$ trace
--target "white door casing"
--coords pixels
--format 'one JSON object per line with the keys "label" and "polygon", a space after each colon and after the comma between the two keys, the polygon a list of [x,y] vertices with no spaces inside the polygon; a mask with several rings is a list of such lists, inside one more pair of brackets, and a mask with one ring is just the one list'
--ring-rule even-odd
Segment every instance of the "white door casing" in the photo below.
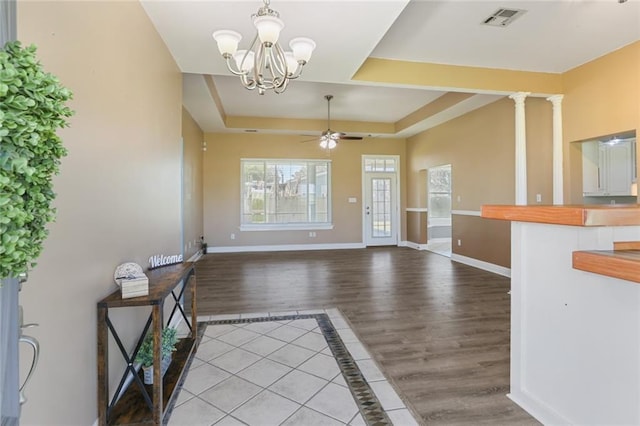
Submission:
{"label": "white door casing", "polygon": [[[398,161],[397,156],[363,156],[363,237],[365,246],[397,245],[399,241],[399,214]],[[388,162],[393,161],[394,165],[393,170],[388,171],[366,170],[365,163],[367,159],[383,159]]]}

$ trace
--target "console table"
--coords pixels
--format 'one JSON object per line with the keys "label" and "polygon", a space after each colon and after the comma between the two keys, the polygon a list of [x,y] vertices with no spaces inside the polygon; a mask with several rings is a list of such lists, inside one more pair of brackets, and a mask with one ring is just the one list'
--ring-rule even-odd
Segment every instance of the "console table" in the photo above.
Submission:
{"label": "console table", "polygon": [[[97,307],[98,319],[97,323],[98,419],[101,426],[120,424],[150,424],[161,425],[175,393],[176,387],[185,372],[185,368],[194,354],[197,340],[196,285],[195,268],[193,263],[184,263],[155,269],[146,272],[149,279],[149,295],[126,299],[122,299],[119,289],[98,302]],[[109,309],[150,306],[151,313],[131,355],[125,348],[109,316]],[[190,331],[188,336],[179,340],[170,366],[163,379],[161,369],[161,336],[163,327],[170,323],[177,312],[181,314]],[[154,344],[154,374],[153,385],[144,385],[141,372],[135,371],[134,360],[145,336],[150,329],[153,334]],[[109,332],[111,333],[125,362],[126,366],[113,397],[110,402],[109,371]],[[191,306],[191,314],[189,319],[180,302],[187,288],[190,288]],[[163,319],[164,303],[167,296],[172,296],[174,305],[166,324]],[[122,389],[131,373],[133,380],[123,393]]]}

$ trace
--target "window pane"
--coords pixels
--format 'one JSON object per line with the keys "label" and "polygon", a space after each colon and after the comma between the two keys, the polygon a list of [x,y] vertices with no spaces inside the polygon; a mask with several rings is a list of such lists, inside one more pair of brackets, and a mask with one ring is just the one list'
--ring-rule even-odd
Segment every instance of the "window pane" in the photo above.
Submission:
{"label": "window pane", "polygon": [[265,219],[264,200],[265,193],[264,170],[264,162],[260,162],[249,161],[243,163],[243,194],[242,223],[264,223]]}
{"label": "window pane", "polygon": [[395,160],[393,159],[386,159],[385,162],[385,167],[384,171],[389,172],[394,172],[395,170]]}
{"label": "window pane", "polygon": [[449,218],[451,214],[451,194],[439,194],[429,193],[429,218]]}
{"label": "window pane", "polygon": [[429,175],[429,192],[444,192],[449,193],[451,186],[450,178],[451,176],[451,172],[449,168],[439,168],[430,170]]}
{"label": "window pane", "polygon": [[365,172],[396,172],[396,160],[392,158],[377,158],[373,159],[369,158],[370,159],[365,159]]}
{"label": "window pane", "polygon": [[255,223],[270,223],[274,220],[275,216],[276,202],[275,194],[276,188],[276,169],[275,164],[265,164],[265,195],[264,204],[265,214],[264,219],[260,222],[252,222]]}
{"label": "window pane", "polygon": [[274,216],[270,223],[294,223],[307,222],[307,216],[306,209],[308,197],[307,196],[307,179],[306,164],[296,163],[278,163],[276,166],[276,172],[277,180],[275,196],[276,203]]}
{"label": "window pane", "polygon": [[243,191],[242,218],[242,224],[287,224],[330,223],[330,195],[329,162],[325,161],[301,160],[242,160]]}
{"label": "window pane", "polygon": [[309,203],[311,207],[313,204],[313,214],[310,214],[310,221],[317,222],[329,222],[329,205],[328,201],[329,183],[328,177],[329,176],[327,163],[318,163],[314,165],[314,173],[309,173],[314,176],[313,189],[313,203]]}

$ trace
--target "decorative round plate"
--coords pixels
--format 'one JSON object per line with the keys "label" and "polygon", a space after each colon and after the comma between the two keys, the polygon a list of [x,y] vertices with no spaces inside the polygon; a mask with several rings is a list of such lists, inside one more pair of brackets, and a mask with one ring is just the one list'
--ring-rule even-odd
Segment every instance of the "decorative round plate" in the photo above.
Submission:
{"label": "decorative round plate", "polygon": [[114,281],[119,285],[118,279],[144,274],[143,270],[141,266],[137,264],[132,262],[122,264],[117,267],[114,273]]}

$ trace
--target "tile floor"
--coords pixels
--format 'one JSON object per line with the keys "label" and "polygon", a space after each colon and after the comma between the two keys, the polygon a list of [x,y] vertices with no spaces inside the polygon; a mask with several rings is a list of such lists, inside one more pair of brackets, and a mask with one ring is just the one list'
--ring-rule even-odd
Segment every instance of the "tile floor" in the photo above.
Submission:
{"label": "tile floor", "polygon": [[448,257],[451,257],[452,253],[452,244],[451,239],[439,239],[435,241],[429,241],[426,247],[426,250]]}
{"label": "tile floor", "polygon": [[[416,421],[337,309],[262,313],[198,317],[204,334],[171,414],[169,425],[177,426],[244,425],[264,426],[279,425],[339,425],[394,424],[400,426],[418,425]],[[345,369],[345,365],[357,365],[356,372],[367,389],[363,393],[354,385],[353,370]],[[372,421],[370,406],[375,406],[384,413],[379,421]],[[330,338],[331,333],[339,335],[340,339]],[[339,364],[333,354],[338,353]],[[372,395],[368,401],[363,395]]]}

